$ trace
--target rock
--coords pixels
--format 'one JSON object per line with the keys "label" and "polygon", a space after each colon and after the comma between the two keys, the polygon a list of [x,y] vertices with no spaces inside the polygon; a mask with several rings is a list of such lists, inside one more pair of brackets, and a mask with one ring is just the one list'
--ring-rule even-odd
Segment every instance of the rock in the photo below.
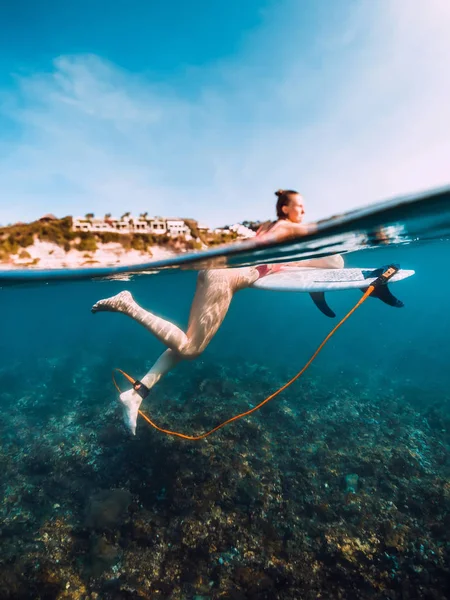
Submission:
{"label": "rock", "polygon": [[132,497],[130,491],[119,489],[112,489],[110,490],[103,490],[94,494],[90,499],[87,507],[85,525],[89,528],[102,530],[120,527],[125,520],[127,515],[127,511]]}
{"label": "rock", "polygon": [[92,543],[90,555],[90,567],[94,575],[99,575],[104,571],[113,566],[119,556],[119,548],[106,540],[103,536],[101,536],[92,538]]}

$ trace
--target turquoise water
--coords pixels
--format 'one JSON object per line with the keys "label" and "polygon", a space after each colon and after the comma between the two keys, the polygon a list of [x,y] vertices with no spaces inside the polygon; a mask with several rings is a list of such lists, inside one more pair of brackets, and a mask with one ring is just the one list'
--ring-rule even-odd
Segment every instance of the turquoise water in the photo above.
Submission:
{"label": "turquoise water", "polygon": [[[141,305],[185,328],[197,277],[196,271],[165,270],[126,281],[97,280],[7,285],[0,290],[1,335],[0,340],[1,526],[0,598],[317,598],[445,598],[450,580],[450,375],[448,365],[450,329],[448,267],[450,243],[445,234],[446,220],[440,219],[442,227],[432,241],[391,244],[345,254],[346,266],[375,267],[395,262],[417,274],[391,288],[406,306],[396,310],[370,297],[339,330],[302,378],[258,413],[229,426],[201,443],[168,438],[139,419],[136,438],[129,435],[123,426],[110,371],[117,366],[140,378],[165,348],[146,331],[124,315],[89,312],[95,302],[127,288]],[[256,404],[299,371],[335,323],[319,312],[307,294],[244,290],[237,293],[223,325],[201,358],[181,364],[152,390],[143,407],[161,426],[195,435]],[[329,293],[326,298],[340,319],[362,295],[357,290]]]}

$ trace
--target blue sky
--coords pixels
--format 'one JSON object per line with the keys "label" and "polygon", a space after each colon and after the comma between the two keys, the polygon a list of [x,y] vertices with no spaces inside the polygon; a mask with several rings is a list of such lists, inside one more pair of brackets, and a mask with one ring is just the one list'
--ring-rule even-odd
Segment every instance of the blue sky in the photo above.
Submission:
{"label": "blue sky", "polygon": [[148,0],[76,2],[18,0],[0,5],[0,223],[29,220],[51,211],[59,216],[131,212],[193,217],[213,226],[242,220],[272,218],[276,188],[294,188],[304,193],[310,219],[319,218],[395,196],[450,183],[450,5],[447,0],[334,0],[220,0],[163,3]]}

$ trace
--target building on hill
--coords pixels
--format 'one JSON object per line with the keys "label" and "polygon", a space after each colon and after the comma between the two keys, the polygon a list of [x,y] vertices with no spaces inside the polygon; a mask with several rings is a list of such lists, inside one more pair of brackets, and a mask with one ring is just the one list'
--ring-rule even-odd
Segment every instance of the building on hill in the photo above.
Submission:
{"label": "building on hill", "polygon": [[75,217],[73,220],[72,229],[76,232],[90,232],[94,233],[109,232],[128,234],[140,233],[156,235],[168,235],[172,237],[184,236],[188,240],[190,237],[190,231],[183,219],[176,217],[158,217],[150,218],[136,217],[130,214],[126,214],[120,218],[116,218],[109,216],[105,218],[85,217]]}
{"label": "building on hill", "polygon": [[185,236],[190,233],[190,228],[186,225],[184,220],[176,217],[166,217],[165,220],[167,231],[168,234],[173,237],[181,236]]}
{"label": "building on hill", "polygon": [[160,217],[154,217],[156,218],[151,218],[147,221],[149,228],[149,233],[160,235],[167,233],[167,228],[166,223],[164,219]]}
{"label": "building on hill", "polygon": [[256,234],[256,232],[249,228],[239,223],[230,226],[229,229],[237,234],[238,237],[241,238],[246,239],[254,237]]}

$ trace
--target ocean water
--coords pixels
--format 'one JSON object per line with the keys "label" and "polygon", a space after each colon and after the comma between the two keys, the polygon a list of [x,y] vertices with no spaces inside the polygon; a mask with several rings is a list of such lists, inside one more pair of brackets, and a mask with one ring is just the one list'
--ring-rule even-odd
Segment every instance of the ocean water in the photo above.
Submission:
{"label": "ocean water", "polygon": [[[116,366],[137,377],[143,376],[165,348],[144,329],[125,315],[89,312],[94,302],[128,288],[139,304],[185,328],[196,284],[197,270],[167,269],[122,280],[107,279],[52,281],[50,277],[11,283],[5,275],[0,292],[0,487],[0,598],[172,598],[176,599],[367,598],[449,598],[450,581],[450,351],[448,191],[439,195],[439,210],[434,210],[436,197],[396,208],[395,220],[381,210],[362,225],[354,216],[338,225],[342,230],[320,235],[318,255],[337,249],[345,251],[345,267],[376,267],[393,263],[416,271],[415,276],[390,287],[406,306],[398,310],[370,297],[337,332],[303,376],[257,413],[230,425],[203,441],[186,441],[163,435],[139,418],[135,438],[125,430],[110,373]],[[319,312],[308,295],[250,289],[237,292],[225,321],[206,351],[196,360],[183,362],[152,389],[142,408],[161,426],[188,434],[199,434],[257,404],[300,370],[336,322]],[[246,248],[233,265],[304,257],[312,249],[286,244],[262,251]],[[361,298],[359,290],[328,292],[327,300],[340,319]],[[393,226],[398,235],[379,244],[371,233],[378,213],[378,225]],[[365,244],[349,242],[364,232]]]}

